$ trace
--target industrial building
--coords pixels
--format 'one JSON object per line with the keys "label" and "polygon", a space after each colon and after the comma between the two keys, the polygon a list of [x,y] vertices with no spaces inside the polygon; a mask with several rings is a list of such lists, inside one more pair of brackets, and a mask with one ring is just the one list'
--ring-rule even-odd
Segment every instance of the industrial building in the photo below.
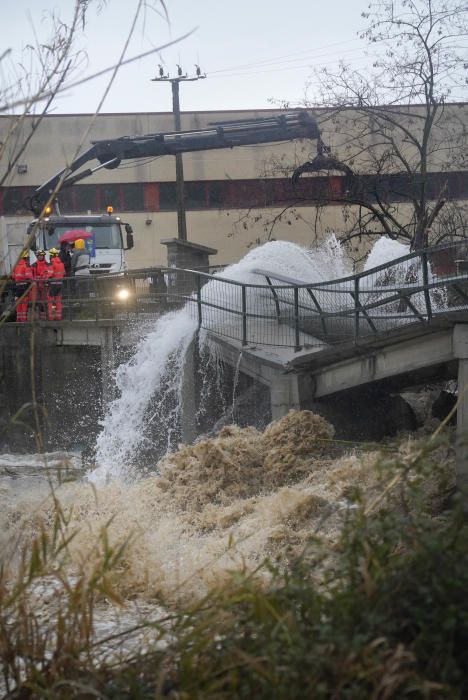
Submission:
{"label": "industrial building", "polygon": [[[344,227],[342,206],[335,204],[317,209],[314,202],[318,195],[340,190],[344,177],[338,174],[302,178],[299,190],[293,189],[290,178],[291,169],[315,155],[316,142],[303,140],[191,153],[183,155],[188,240],[218,250],[210,262],[219,265],[237,260],[253,246],[272,238],[288,240],[309,246],[333,232],[340,234]],[[62,213],[103,212],[109,205],[134,227],[135,246],[128,254],[129,268],[147,267],[166,263],[166,248],[159,241],[177,236],[175,160],[171,155],[128,162],[113,170],[101,170],[82,182],[62,192],[59,198]],[[8,224],[9,240],[3,243],[3,254],[16,255],[31,217],[23,202],[35,188],[69,163],[94,140],[112,139],[127,135],[139,135],[173,131],[173,115],[169,113],[126,113],[91,115],[49,115],[43,118],[0,190],[0,213]],[[428,196],[436,196],[439,180],[443,177],[449,198],[468,201],[468,183],[465,154],[451,164],[439,154],[427,165],[431,172]],[[261,110],[253,112],[186,112],[181,115],[182,130],[200,129],[217,122],[279,114],[281,110]],[[5,142],[5,150],[0,166],[12,162],[34,125],[35,117],[25,116],[11,136],[12,117],[4,116],[0,118],[0,141]],[[324,139],[338,154],[353,127],[348,121],[345,125],[338,120],[324,126]],[[452,123],[459,124],[460,135],[466,135],[468,120],[468,105],[462,104],[445,107]],[[363,241],[355,241],[356,250]]]}

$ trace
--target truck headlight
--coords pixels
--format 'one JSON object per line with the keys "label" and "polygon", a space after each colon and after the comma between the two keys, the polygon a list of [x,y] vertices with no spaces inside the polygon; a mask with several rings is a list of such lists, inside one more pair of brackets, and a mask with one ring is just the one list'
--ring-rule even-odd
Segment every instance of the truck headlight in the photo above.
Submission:
{"label": "truck headlight", "polygon": [[124,301],[128,299],[130,295],[130,293],[128,289],[122,288],[124,289],[119,289],[116,294],[117,298],[122,301]]}

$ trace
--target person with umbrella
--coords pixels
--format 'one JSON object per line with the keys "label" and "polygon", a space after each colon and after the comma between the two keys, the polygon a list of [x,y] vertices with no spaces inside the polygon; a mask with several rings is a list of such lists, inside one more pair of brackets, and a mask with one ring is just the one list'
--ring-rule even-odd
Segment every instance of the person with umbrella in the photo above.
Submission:
{"label": "person with umbrella", "polygon": [[90,264],[91,256],[85,245],[85,241],[81,238],[77,238],[75,242],[73,253],[71,260],[71,273],[75,280],[74,284],[75,288],[75,293],[82,298],[89,296]]}
{"label": "person with umbrella", "polygon": [[71,268],[72,248],[72,244],[66,241],[62,241],[60,244],[59,258],[63,265],[64,266],[65,274],[67,277],[71,276]]}
{"label": "person with umbrella", "polygon": [[60,246],[59,256],[65,268],[65,272],[67,277],[71,276],[76,273],[72,270],[73,244],[78,240],[83,240],[92,238],[92,234],[83,229],[71,229],[61,234],[58,239]]}
{"label": "person with umbrella", "polygon": [[71,261],[71,272],[74,277],[83,276],[90,276],[90,269],[89,271],[91,257],[85,245],[85,241],[81,238],[78,238],[75,242],[74,250]]}

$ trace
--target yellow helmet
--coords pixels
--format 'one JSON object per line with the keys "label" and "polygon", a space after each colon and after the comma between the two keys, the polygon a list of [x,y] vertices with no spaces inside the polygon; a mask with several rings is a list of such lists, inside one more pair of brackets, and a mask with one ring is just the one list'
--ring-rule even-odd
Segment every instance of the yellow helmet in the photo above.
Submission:
{"label": "yellow helmet", "polygon": [[55,247],[51,247],[53,248],[49,249],[49,255],[53,257],[57,256],[59,253],[59,252]]}
{"label": "yellow helmet", "polygon": [[75,244],[75,249],[84,249],[85,247],[85,243],[83,239],[79,238],[80,239],[76,239]]}
{"label": "yellow helmet", "polygon": [[36,251],[36,257],[40,256],[44,256],[46,255],[46,251],[44,249],[40,249]]}
{"label": "yellow helmet", "polygon": [[22,251],[20,257],[22,258],[20,259],[25,259],[29,258],[29,250],[26,250],[26,249]]}

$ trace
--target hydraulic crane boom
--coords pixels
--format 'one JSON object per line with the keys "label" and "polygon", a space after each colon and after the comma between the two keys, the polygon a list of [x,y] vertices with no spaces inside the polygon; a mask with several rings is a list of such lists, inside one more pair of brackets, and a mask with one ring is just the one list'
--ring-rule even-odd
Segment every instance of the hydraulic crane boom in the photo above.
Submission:
{"label": "hydraulic crane boom", "polygon": [[[92,142],[92,146],[74,161],[36,189],[28,204],[35,216],[39,216],[45,203],[65,172],[69,173],[61,186],[68,187],[102,168],[114,169],[124,160],[216,149],[275,142],[300,138],[319,139],[320,133],[316,122],[307,111],[302,110],[295,112],[255,119],[211,123],[207,129],[188,131],[159,133],[140,136],[126,136],[115,139]],[[83,165],[95,159],[99,161],[100,165],[76,173]]]}

